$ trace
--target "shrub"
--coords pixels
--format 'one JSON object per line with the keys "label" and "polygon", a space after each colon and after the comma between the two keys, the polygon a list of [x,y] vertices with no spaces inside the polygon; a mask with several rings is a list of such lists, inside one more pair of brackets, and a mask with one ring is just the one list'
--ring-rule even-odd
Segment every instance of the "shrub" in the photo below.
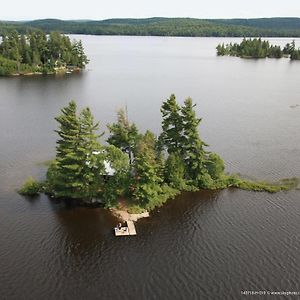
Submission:
{"label": "shrub", "polygon": [[38,195],[41,189],[41,184],[35,180],[31,177],[29,177],[24,183],[21,189],[17,191],[19,192],[18,193],[22,195],[33,196]]}

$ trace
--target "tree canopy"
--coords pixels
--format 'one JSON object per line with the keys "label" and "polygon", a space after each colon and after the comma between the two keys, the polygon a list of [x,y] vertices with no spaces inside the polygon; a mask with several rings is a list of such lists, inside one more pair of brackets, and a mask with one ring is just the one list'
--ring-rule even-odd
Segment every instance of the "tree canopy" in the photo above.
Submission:
{"label": "tree canopy", "polygon": [[83,69],[88,62],[87,57],[84,52],[83,46],[81,41],[71,41],[70,38],[57,32],[52,32],[47,36],[45,32],[36,30],[20,35],[16,30],[4,32],[1,36],[2,40],[0,44],[0,75],[22,74],[29,73],[53,73],[67,70],[71,71],[75,69]]}
{"label": "tree canopy", "polygon": [[[291,188],[296,182],[292,180],[278,185],[272,185],[262,182],[251,182],[224,173],[225,168],[224,163],[220,156],[207,150],[208,146],[200,137],[199,130],[201,119],[197,117],[194,103],[191,98],[187,98],[181,106],[177,103],[175,95],[171,95],[167,100],[162,103],[162,131],[158,137],[148,129],[144,134],[138,132],[137,126],[129,122],[124,110],[118,112],[117,122],[108,126],[110,133],[105,144],[100,141],[99,122],[95,121],[90,109],[85,107],[78,113],[76,103],[72,100],[55,119],[59,123],[56,132],[58,136],[55,159],[48,169],[46,182],[42,184],[29,178],[19,192],[25,195],[34,195],[43,190],[57,198],[63,198],[80,199],[86,204],[100,203],[106,207],[114,207],[120,204],[120,199],[126,199],[126,206],[140,210],[146,209],[150,210],[161,205],[166,201],[182,191],[196,191],[200,189],[221,189],[230,186],[234,186],[246,189],[274,192]],[[134,153],[133,157],[128,156],[128,146]]]}
{"label": "tree canopy", "polygon": [[98,21],[91,20],[67,21],[56,19],[49,19],[20,22],[0,22],[0,32],[15,29],[20,33],[25,33],[26,30],[39,29],[43,30],[47,32],[56,31],[71,34],[115,35],[164,36],[197,36],[202,37],[206,36],[223,37],[242,37],[246,36],[269,37],[300,37],[300,18],[271,18],[249,19],[207,19],[185,18],[169,18],[153,17],[155,18],[135,19],[110,19]]}
{"label": "tree canopy", "polygon": [[296,60],[300,59],[300,49],[296,49],[294,40],[291,44],[288,43],[282,50],[280,46],[274,45],[270,45],[269,41],[263,40],[260,38],[248,39],[244,38],[240,44],[236,43],[232,44],[232,43],[226,45],[220,44],[216,47],[218,56],[223,56],[227,55],[230,56],[234,56],[244,58],[281,58],[284,56],[289,56],[291,60]]}

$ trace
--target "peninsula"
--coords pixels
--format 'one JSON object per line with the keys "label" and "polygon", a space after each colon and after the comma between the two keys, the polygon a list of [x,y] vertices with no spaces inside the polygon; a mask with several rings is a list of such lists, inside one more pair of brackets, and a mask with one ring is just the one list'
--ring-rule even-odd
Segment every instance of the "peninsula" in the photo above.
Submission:
{"label": "peninsula", "polygon": [[296,179],[286,180],[276,184],[270,184],[263,182],[246,181],[237,176],[225,174],[224,162],[218,154],[207,151],[208,145],[199,137],[198,126],[202,120],[196,116],[195,107],[191,98],[187,98],[181,107],[177,102],[174,94],[161,105],[162,121],[162,133],[157,137],[149,130],[144,133],[139,132],[137,126],[129,121],[124,110],[119,110],[117,121],[112,124],[108,125],[109,135],[106,141],[107,145],[99,142],[99,123],[95,121],[90,109],[86,107],[78,114],[76,102],[72,101],[61,110],[61,114],[55,118],[59,125],[56,131],[58,135],[55,158],[48,169],[46,182],[39,183],[30,177],[18,193],[25,195],[33,195],[42,192],[56,198],[79,199],[83,205],[99,205],[109,208],[115,208],[133,213],[140,213],[154,209],[183,191],[197,191],[201,189],[221,189],[232,187],[256,191],[276,192],[294,187],[297,183]]}
{"label": "peninsula", "polygon": [[56,32],[51,32],[48,36],[44,31],[34,30],[26,34],[19,35],[16,30],[9,30],[2,34],[2,39],[0,45],[0,76],[19,75],[49,74],[64,73],[78,71],[84,69],[89,60],[85,54],[81,41],[71,41],[69,37]]}

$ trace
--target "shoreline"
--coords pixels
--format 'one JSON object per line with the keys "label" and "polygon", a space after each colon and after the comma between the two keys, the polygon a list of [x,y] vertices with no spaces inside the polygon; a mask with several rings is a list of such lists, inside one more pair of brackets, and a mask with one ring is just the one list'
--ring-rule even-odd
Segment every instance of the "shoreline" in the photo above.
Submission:
{"label": "shoreline", "polygon": [[17,73],[9,74],[0,76],[1,77],[11,77],[26,76],[30,76],[49,75],[63,75],[68,74],[79,73],[83,71],[83,69],[81,68],[59,68],[51,72],[44,73],[39,71],[35,72]]}
{"label": "shoreline", "polygon": [[113,215],[123,221],[123,222],[130,221],[136,222],[137,221],[140,219],[150,217],[150,215],[148,211],[143,212],[141,213],[131,214],[129,213],[125,210],[120,210],[115,208],[111,208],[109,209],[112,214]]}

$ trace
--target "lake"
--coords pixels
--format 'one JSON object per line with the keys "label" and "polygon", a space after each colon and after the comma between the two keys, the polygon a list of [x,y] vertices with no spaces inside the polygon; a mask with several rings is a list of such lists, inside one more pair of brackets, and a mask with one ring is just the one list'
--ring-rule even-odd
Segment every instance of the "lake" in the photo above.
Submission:
{"label": "lake", "polygon": [[[202,117],[200,132],[202,138],[210,145],[210,149],[220,154],[226,162],[226,171],[241,174],[246,177],[272,181],[289,177],[300,177],[300,90],[300,62],[283,59],[250,60],[230,57],[217,57],[215,48],[218,43],[240,40],[227,38],[208,38],[72,36],[83,41],[90,63],[84,73],[61,76],[47,76],[0,78],[0,294],[2,299],[210,299],[242,299],[241,291],[299,291],[300,243],[300,190],[273,194],[249,192],[233,189],[183,194],[136,223],[137,237],[115,238],[111,230],[118,221],[103,209],[78,208],[50,199],[43,195],[30,199],[19,196],[15,191],[29,175],[43,180],[46,170],[44,162],[55,157],[56,125],[54,118],[71,99],[76,100],[80,108],[89,105],[104,132],[107,124],[115,120],[117,110],[127,105],[129,117],[143,131],[150,129],[158,135],[161,121],[160,104],[174,92],[180,104],[188,96],[193,97],[198,115]],[[285,45],[291,39],[270,39],[273,44]],[[296,44],[300,45],[300,39],[296,39]]]}

